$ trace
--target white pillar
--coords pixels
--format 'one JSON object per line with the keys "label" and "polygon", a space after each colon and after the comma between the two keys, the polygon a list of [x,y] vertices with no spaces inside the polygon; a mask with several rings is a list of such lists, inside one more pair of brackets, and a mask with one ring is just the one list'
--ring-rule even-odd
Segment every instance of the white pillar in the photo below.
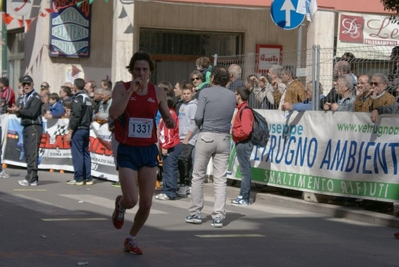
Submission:
{"label": "white pillar", "polygon": [[113,41],[112,44],[112,75],[111,80],[115,82],[120,81],[127,81],[131,79],[131,74],[128,73],[126,67],[129,63],[130,59],[133,54],[133,49],[134,5],[135,5],[133,1],[128,4],[123,4],[122,1],[114,1],[113,33],[112,36]]}
{"label": "white pillar", "polygon": [[315,15],[313,22],[309,23],[307,31],[307,50],[308,50],[306,63],[308,61],[307,77],[307,81],[312,80],[311,75],[312,71],[308,64],[312,62],[312,55],[311,50],[313,45],[320,45],[321,50],[320,55],[320,81],[322,84],[324,89],[324,93],[327,93],[332,87],[333,61],[335,27],[336,19],[335,13],[331,11],[322,11],[318,10]]}

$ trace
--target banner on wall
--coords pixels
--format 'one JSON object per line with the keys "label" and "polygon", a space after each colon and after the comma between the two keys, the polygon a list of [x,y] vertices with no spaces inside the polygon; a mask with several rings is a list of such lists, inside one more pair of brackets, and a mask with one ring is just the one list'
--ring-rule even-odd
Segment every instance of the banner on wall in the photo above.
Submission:
{"label": "banner on wall", "polygon": [[[69,142],[65,141],[69,119],[43,120],[43,131],[39,151],[39,169],[49,169],[73,171],[72,157]],[[118,177],[114,162],[113,151],[108,149],[103,142],[110,142],[111,138],[111,132],[109,132],[107,124],[101,125],[94,121],[91,126],[90,137],[90,144],[89,149],[91,156],[91,162],[92,176],[113,181],[117,181]],[[26,164],[23,146],[23,137],[22,132],[23,128],[20,124],[20,119],[13,115],[9,115],[8,120],[8,128],[6,132],[5,146],[3,144],[3,162],[12,165],[25,167]]]}
{"label": "banner on wall", "polygon": [[339,17],[337,45],[337,55],[341,55],[348,51],[348,47],[355,49],[357,58],[370,59],[389,60],[392,47],[399,45],[399,33],[396,21],[391,21],[389,16],[385,15],[376,15],[352,13],[340,13]]}
{"label": "banner on wall", "polygon": [[52,12],[50,18],[50,57],[63,57],[76,58],[89,57],[90,55],[91,16],[91,6],[89,1],[83,1],[80,5],[76,5],[77,1],[75,0],[51,0],[51,4],[57,12]]}
{"label": "banner on wall", "polygon": [[[255,147],[251,153],[252,171],[252,180],[256,183],[263,183],[273,186],[328,195],[346,196],[390,201],[399,199],[398,159],[399,145],[399,118],[395,115],[383,115],[380,124],[371,123],[368,113],[355,113],[337,112],[333,113],[313,112],[292,113],[286,120],[280,111],[262,110],[257,110],[268,120],[270,131],[270,140],[265,148]],[[229,162],[228,171],[229,178],[241,179],[241,173],[235,153],[233,144]]]}

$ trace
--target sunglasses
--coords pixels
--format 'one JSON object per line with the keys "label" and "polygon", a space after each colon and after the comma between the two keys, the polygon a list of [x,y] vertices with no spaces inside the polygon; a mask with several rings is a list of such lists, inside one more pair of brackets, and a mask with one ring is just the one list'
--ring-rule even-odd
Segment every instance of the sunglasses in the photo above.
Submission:
{"label": "sunglasses", "polygon": [[195,80],[199,80],[201,79],[197,77],[195,78],[190,79],[193,81]]}
{"label": "sunglasses", "polygon": [[29,86],[32,84],[30,83],[22,83],[23,86],[27,86],[25,85]]}
{"label": "sunglasses", "polygon": [[41,85],[41,88],[47,88],[49,86],[43,85]]}
{"label": "sunglasses", "polygon": [[370,85],[373,86],[377,86],[380,84],[376,82],[370,82]]}

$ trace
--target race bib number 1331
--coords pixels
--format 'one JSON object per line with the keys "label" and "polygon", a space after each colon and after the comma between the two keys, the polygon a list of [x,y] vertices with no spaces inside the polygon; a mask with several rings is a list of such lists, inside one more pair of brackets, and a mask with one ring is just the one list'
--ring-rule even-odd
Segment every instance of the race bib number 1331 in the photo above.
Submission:
{"label": "race bib number 1331", "polygon": [[129,130],[128,135],[129,137],[140,138],[150,138],[152,134],[153,126],[154,124],[153,119],[145,118],[129,118]]}

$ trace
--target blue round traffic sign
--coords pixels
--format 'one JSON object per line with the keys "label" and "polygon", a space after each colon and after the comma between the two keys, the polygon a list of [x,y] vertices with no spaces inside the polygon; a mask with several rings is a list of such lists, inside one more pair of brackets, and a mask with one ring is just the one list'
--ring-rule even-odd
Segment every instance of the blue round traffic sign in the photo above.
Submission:
{"label": "blue round traffic sign", "polygon": [[274,0],[271,5],[270,11],[271,17],[274,23],[285,30],[291,30],[296,28],[300,26],[305,18],[304,14],[297,13],[296,10],[298,4],[298,0]]}

